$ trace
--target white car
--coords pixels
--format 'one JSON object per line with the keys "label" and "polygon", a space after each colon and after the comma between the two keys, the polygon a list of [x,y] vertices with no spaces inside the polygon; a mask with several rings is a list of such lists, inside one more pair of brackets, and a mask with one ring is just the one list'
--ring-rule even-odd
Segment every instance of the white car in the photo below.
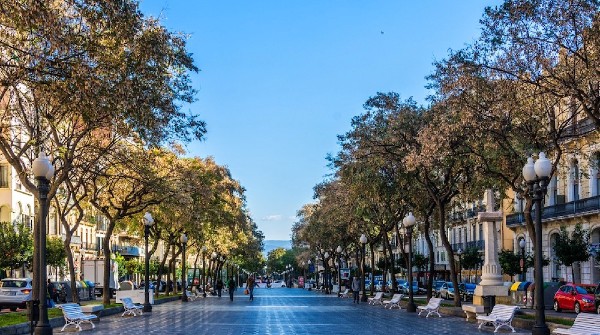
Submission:
{"label": "white car", "polygon": [[8,308],[12,311],[16,311],[19,308],[26,309],[26,302],[32,299],[32,278],[7,278],[0,281],[0,309],[4,308]]}
{"label": "white car", "polygon": [[285,282],[281,280],[276,280],[271,283],[271,288],[282,288],[286,287]]}

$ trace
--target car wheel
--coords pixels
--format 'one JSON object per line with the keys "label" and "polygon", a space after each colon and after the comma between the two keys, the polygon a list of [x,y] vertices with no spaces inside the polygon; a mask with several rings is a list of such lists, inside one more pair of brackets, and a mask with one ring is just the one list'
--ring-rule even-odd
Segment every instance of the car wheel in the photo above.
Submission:
{"label": "car wheel", "polygon": [[17,311],[17,307],[10,307],[10,309],[9,307],[10,311],[14,312]]}
{"label": "car wheel", "polygon": [[600,304],[596,307],[597,309],[597,314],[600,314]]}
{"label": "car wheel", "polygon": [[557,312],[559,312],[562,310],[559,307],[558,301],[555,300],[553,305],[553,309]]}
{"label": "car wheel", "polygon": [[580,307],[580,306],[579,302],[576,302],[574,308],[575,313],[578,314],[581,312]]}

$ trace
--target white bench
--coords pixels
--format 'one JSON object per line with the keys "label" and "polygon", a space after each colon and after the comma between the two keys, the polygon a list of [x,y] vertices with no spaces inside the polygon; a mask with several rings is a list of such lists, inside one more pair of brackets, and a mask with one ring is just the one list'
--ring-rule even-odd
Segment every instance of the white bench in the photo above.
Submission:
{"label": "white bench", "polygon": [[65,324],[61,330],[61,333],[68,325],[75,325],[79,332],[81,329],[81,323],[84,322],[91,323],[92,329],[96,327],[91,320],[98,319],[96,315],[83,313],[80,305],[73,303],[69,303],[56,306],[62,310],[65,321]]}
{"label": "white bench", "polygon": [[506,305],[500,304],[496,304],[489,315],[479,315],[476,319],[480,321],[478,329],[480,329],[485,324],[492,324],[495,328],[494,332],[496,333],[500,327],[505,326],[509,327],[514,333],[515,331],[512,325],[512,320],[514,316],[515,311],[520,307],[516,306]]}
{"label": "white bench", "polygon": [[124,309],[125,309],[122,315],[123,316],[126,314],[133,316],[136,316],[138,311],[139,311],[140,315],[143,314],[143,306],[134,304],[132,299],[128,297],[123,297],[121,299]]}
{"label": "white bench", "polygon": [[420,310],[418,315],[420,316],[422,312],[426,311],[427,313],[426,318],[430,316],[430,314],[434,313],[438,315],[438,317],[441,317],[440,313],[439,315],[439,310],[440,304],[443,299],[439,298],[431,298],[426,306],[418,306],[417,309]]}
{"label": "white bench", "polygon": [[344,289],[346,290],[338,294],[338,297],[343,298],[349,298],[350,296],[350,294],[349,289]]}
{"label": "white bench", "polygon": [[403,296],[402,294],[394,294],[390,300],[385,300],[382,302],[385,308],[389,307],[391,310],[393,307],[397,307],[399,309],[401,309],[399,303]]}
{"label": "white bench", "polygon": [[377,292],[375,296],[373,297],[368,298],[368,303],[372,305],[381,304],[383,304],[382,300],[383,296],[383,292]]}
{"label": "white bench", "polygon": [[554,334],[577,335],[587,335],[600,334],[600,315],[596,314],[586,313],[579,313],[576,317],[574,323],[572,327],[568,329],[562,328],[556,328],[553,332]]}

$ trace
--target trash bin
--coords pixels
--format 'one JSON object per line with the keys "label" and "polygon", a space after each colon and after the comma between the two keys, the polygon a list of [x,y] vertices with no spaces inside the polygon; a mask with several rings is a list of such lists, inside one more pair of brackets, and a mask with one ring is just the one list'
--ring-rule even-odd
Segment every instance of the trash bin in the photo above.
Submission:
{"label": "trash bin", "polygon": [[89,300],[95,300],[95,293],[94,295],[95,289],[95,284],[92,282],[88,280],[85,280],[86,285],[87,283],[88,289]]}
{"label": "trash bin", "polygon": [[518,305],[519,303],[518,292],[518,288],[521,283],[522,282],[516,281],[518,282],[515,282],[511,285],[509,290],[511,299],[511,303],[514,305]]}
{"label": "trash bin", "polygon": [[495,296],[490,296],[492,295],[488,296],[484,296],[482,297],[483,301],[484,313],[488,316],[491,312],[495,304]]}
{"label": "trash bin", "polygon": [[527,302],[528,296],[528,289],[532,283],[526,281],[524,282],[516,282],[512,285],[510,289],[511,293],[511,301],[513,305],[521,306],[525,306]]}
{"label": "trash bin", "polygon": [[[544,282],[543,288],[544,292],[544,309],[553,309],[553,302],[554,296],[561,284],[557,282]],[[526,308],[535,308],[535,283],[533,283],[527,287],[527,299]]]}

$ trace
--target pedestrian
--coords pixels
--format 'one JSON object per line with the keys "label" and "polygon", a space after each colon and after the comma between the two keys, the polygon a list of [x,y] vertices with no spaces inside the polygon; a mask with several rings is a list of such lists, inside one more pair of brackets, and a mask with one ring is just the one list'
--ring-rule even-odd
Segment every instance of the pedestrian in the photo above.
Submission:
{"label": "pedestrian", "polygon": [[216,288],[218,297],[221,297],[222,290],[224,285],[222,280],[220,279],[219,278],[216,284]]}
{"label": "pedestrian", "polygon": [[54,307],[55,297],[56,293],[56,289],[54,285],[49,278],[47,281],[47,295],[46,302],[48,307]]}
{"label": "pedestrian", "polygon": [[359,303],[359,298],[360,282],[358,277],[356,276],[354,276],[352,281],[351,288],[353,292],[353,303]]}
{"label": "pedestrian", "polygon": [[255,280],[253,276],[249,276],[246,285],[246,287],[249,293],[249,300],[252,301],[253,301],[253,291],[255,287]]}
{"label": "pedestrian", "polygon": [[234,279],[233,281],[233,277],[230,277],[227,283],[227,287],[229,291],[230,301],[233,301],[235,287],[236,285]]}

